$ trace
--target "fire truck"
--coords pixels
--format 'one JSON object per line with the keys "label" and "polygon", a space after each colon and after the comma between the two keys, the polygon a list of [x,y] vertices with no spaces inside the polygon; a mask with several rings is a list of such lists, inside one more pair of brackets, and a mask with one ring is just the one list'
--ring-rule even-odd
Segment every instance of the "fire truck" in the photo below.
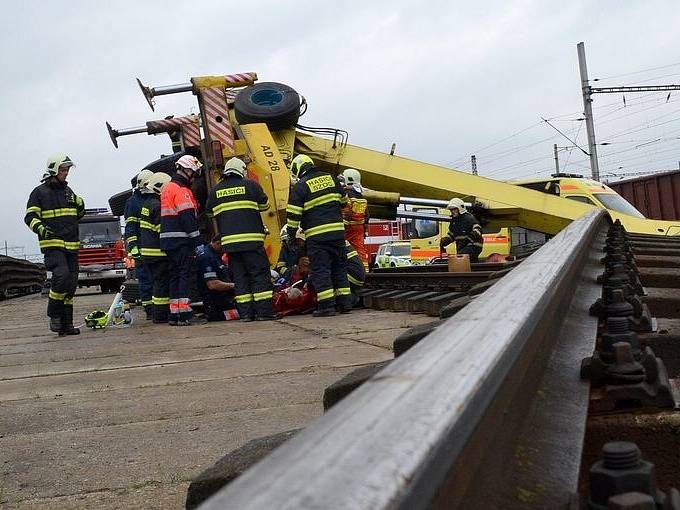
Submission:
{"label": "fire truck", "polygon": [[125,279],[126,271],[124,260],[126,254],[122,237],[120,218],[112,214],[105,208],[97,208],[95,209],[86,209],[86,213],[79,221],[79,237],[80,241],[79,260],[79,272],[78,283],[79,287],[100,286],[102,292],[116,292]]}

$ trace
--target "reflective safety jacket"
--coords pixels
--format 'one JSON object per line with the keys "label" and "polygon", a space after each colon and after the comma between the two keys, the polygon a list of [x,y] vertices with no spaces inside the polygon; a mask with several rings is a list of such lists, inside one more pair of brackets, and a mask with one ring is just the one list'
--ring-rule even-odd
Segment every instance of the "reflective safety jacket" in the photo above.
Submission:
{"label": "reflective safety jacket", "polygon": [[287,209],[287,226],[289,238],[294,239],[298,226],[302,227],[307,241],[320,241],[344,239],[344,228],[341,207],[347,203],[348,199],[343,189],[333,177],[316,167],[311,167],[293,187],[290,193]]}
{"label": "reflective safety jacket", "polygon": [[140,190],[139,189],[135,189],[130,197],[126,202],[124,212],[125,223],[124,238],[125,239],[127,252],[131,252],[134,247],[138,247],[139,243],[140,229],[140,212],[144,198]]}
{"label": "reflective safety jacket", "polygon": [[163,186],[160,197],[161,207],[160,247],[164,250],[171,250],[186,246],[194,248],[202,244],[197,219],[197,203],[186,179],[177,173],[168,183]]}
{"label": "reflective safety jacket", "polygon": [[483,246],[482,228],[477,219],[470,212],[465,212],[456,217],[452,217],[447,234],[442,239],[442,245],[445,246],[455,241],[457,250],[461,250],[467,246],[472,245],[481,249]]}
{"label": "reflective safety jacket", "polygon": [[[77,252],[80,248],[78,221],[85,213],[85,206],[82,198],[77,196],[65,183],[60,183],[55,177],[51,177],[32,191],[29,197],[24,221],[29,228],[38,235],[40,249],[42,253],[49,249],[58,249],[71,252]],[[51,236],[45,234],[45,229],[51,232]]]}
{"label": "reflective safety jacket", "polygon": [[362,197],[361,193],[356,190],[352,187],[350,187],[347,192],[348,198],[349,200],[346,206],[343,207],[342,212],[344,225],[362,225],[368,222],[368,201]]}
{"label": "reflective safety jacket", "polygon": [[365,281],[366,273],[365,268],[357,252],[347,240],[345,245],[347,256],[347,274],[350,284],[357,286],[363,286]]}
{"label": "reflective safety jacket", "polygon": [[146,262],[153,262],[166,257],[166,253],[160,249],[161,213],[161,205],[160,198],[154,193],[142,195],[142,200],[140,205],[139,222],[139,229],[140,233],[139,240],[139,247],[142,260]]}
{"label": "reflective safety jacket", "polygon": [[207,210],[217,221],[223,251],[230,252],[238,252],[256,249],[263,246],[265,238],[265,231],[260,212],[269,209],[270,205],[267,197],[260,185],[255,181],[231,174],[229,174],[210,191],[207,203]]}

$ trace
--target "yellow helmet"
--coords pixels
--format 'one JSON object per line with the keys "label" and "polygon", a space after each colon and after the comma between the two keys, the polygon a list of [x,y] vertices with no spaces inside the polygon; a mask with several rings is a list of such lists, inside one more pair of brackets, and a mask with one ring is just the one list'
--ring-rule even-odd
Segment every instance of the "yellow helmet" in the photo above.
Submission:
{"label": "yellow helmet", "polygon": [[74,166],[74,162],[67,155],[63,153],[57,153],[48,158],[47,163],[47,168],[46,172],[52,176],[56,176],[59,168],[63,166],[69,167]]}
{"label": "yellow helmet", "polygon": [[462,214],[468,211],[466,211],[465,203],[459,198],[452,198],[447,205],[447,209],[451,210],[454,209],[458,209],[461,214]]}
{"label": "yellow helmet", "polygon": [[293,176],[297,178],[301,177],[305,171],[305,167],[310,165],[314,165],[313,161],[310,157],[306,155],[300,154],[293,159],[290,165],[290,171]]}

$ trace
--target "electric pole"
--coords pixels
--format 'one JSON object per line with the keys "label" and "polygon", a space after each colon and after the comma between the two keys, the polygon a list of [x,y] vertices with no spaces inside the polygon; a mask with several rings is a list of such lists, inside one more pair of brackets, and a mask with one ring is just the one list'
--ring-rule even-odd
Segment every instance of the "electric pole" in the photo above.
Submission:
{"label": "electric pole", "polygon": [[591,87],[589,83],[585,55],[584,43],[581,42],[577,44],[577,49],[584,107],[584,114],[588,138],[590,163],[592,176],[593,180],[599,181],[599,169],[593,121],[592,108],[592,94],[601,93],[649,92],[666,92],[680,90],[680,85],[632,86],[604,87]]}
{"label": "electric pole", "polygon": [[472,174],[474,175],[478,175],[477,164],[476,159],[476,155],[471,155],[471,160]]}
{"label": "electric pole", "polygon": [[559,173],[560,171],[559,167],[558,150],[557,144],[554,144],[554,156],[556,173]]}

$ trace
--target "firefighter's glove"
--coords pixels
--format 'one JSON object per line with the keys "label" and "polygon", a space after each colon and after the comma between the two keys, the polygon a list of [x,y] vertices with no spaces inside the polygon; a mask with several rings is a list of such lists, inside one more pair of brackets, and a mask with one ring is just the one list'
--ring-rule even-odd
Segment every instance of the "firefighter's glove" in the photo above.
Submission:
{"label": "firefighter's glove", "polygon": [[49,227],[44,225],[40,225],[37,230],[38,235],[42,239],[51,239],[55,236],[53,230]]}
{"label": "firefighter's glove", "polygon": [[141,254],[139,248],[136,246],[135,246],[131,248],[129,254],[130,257],[136,260],[140,258],[141,256]]}

